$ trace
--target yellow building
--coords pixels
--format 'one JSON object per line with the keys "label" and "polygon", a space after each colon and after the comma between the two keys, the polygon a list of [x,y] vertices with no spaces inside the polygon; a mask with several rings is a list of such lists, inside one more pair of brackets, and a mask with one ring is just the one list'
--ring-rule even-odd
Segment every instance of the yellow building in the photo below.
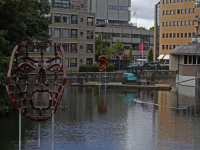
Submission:
{"label": "yellow building", "polygon": [[198,0],[160,0],[155,6],[155,20],[154,24],[155,28],[154,33],[154,60],[158,60],[158,58],[161,59],[161,54],[169,54],[176,46],[184,44],[189,44],[187,43],[191,42],[192,37],[195,33],[195,24],[193,20],[198,16],[200,15],[200,1]]}

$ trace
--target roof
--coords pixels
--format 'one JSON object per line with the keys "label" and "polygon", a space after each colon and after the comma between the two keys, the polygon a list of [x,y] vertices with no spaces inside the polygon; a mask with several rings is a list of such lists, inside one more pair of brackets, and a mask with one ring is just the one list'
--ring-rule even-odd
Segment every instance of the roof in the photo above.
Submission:
{"label": "roof", "polygon": [[200,43],[193,43],[195,44],[190,44],[180,45],[173,49],[171,53],[170,51],[170,55],[200,55]]}

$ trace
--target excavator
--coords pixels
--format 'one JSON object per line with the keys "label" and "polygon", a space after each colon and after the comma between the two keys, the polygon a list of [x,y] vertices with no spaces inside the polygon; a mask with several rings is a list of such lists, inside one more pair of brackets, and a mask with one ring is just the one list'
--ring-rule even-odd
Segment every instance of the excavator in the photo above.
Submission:
{"label": "excavator", "polygon": [[[137,66],[128,66],[128,68],[127,72],[123,73],[123,80],[122,84],[133,84],[138,85],[143,84],[147,84],[147,85],[155,83],[155,78],[154,78],[159,68],[160,64],[160,62],[158,61],[153,62],[152,60],[152,62],[148,62],[144,64],[141,68],[140,72],[138,74],[137,71]],[[155,67],[150,78],[145,79],[141,79],[141,78],[144,74],[148,66],[155,66]]]}

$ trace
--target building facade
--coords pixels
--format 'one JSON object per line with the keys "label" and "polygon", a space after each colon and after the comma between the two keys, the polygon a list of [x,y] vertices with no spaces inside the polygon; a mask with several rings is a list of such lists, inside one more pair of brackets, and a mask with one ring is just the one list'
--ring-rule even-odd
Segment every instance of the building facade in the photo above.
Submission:
{"label": "building facade", "polygon": [[[154,43],[158,45],[154,47],[154,60],[157,60],[159,55],[164,54],[169,54],[176,46],[184,44],[188,44],[191,40],[192,37],[195,33],[195,22],[193,21],[200,13],[200,4],[199,6],[200,1],[198,0],[160,0],[160,1],[155,7],[155,26],[154,39]],[[159,48],[158,46],[159,43]]]}
{"label": "building facade", "polygon": [[62,45],[66,53],[66,63],[67,71],[77,71],[79,70],[79,66],[86,64],[94,64],[95,58],[95,21],[94,23],[95,18],[95,14],[93,13],[88,12],[88,0],[50,0],[51,5],[51,9],[52,23],[49,27],[49,33],[51,36],[52,44],[57,43]]}

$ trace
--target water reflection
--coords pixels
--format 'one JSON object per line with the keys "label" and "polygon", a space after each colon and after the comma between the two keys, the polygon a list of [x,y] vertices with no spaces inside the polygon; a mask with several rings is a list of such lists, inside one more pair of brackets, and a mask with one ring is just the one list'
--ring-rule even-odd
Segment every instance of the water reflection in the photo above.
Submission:
{"label": "water reflection", "polygon": [[[199,126],[200,122],[200,108],[199,89],[192,87],[187,87],[179,86],[173,91],[139,90],[113,89],[108,89],[105,93],[104,87],[90,88],[86,88],[70,87],[68,83],[59,109],[55,116],[55,149],[83,150],[98,149],[96,150],[107,149],[123,150],[142,149],[198,149],[200,146],[200,138],[198,134],[200,130]],[[0,116],[0,133],[5,136],[0,136],[1,149],[18,149],[18,116],[14,111],[4,116]],[[37,123],[31,121],[23,117],[22,120],[22,149],[39,149],[37,146]],[[41,123],[41,149],[51,149],[51,120]],[[38,98],[45,99],[45,95],[38,95]]]}

